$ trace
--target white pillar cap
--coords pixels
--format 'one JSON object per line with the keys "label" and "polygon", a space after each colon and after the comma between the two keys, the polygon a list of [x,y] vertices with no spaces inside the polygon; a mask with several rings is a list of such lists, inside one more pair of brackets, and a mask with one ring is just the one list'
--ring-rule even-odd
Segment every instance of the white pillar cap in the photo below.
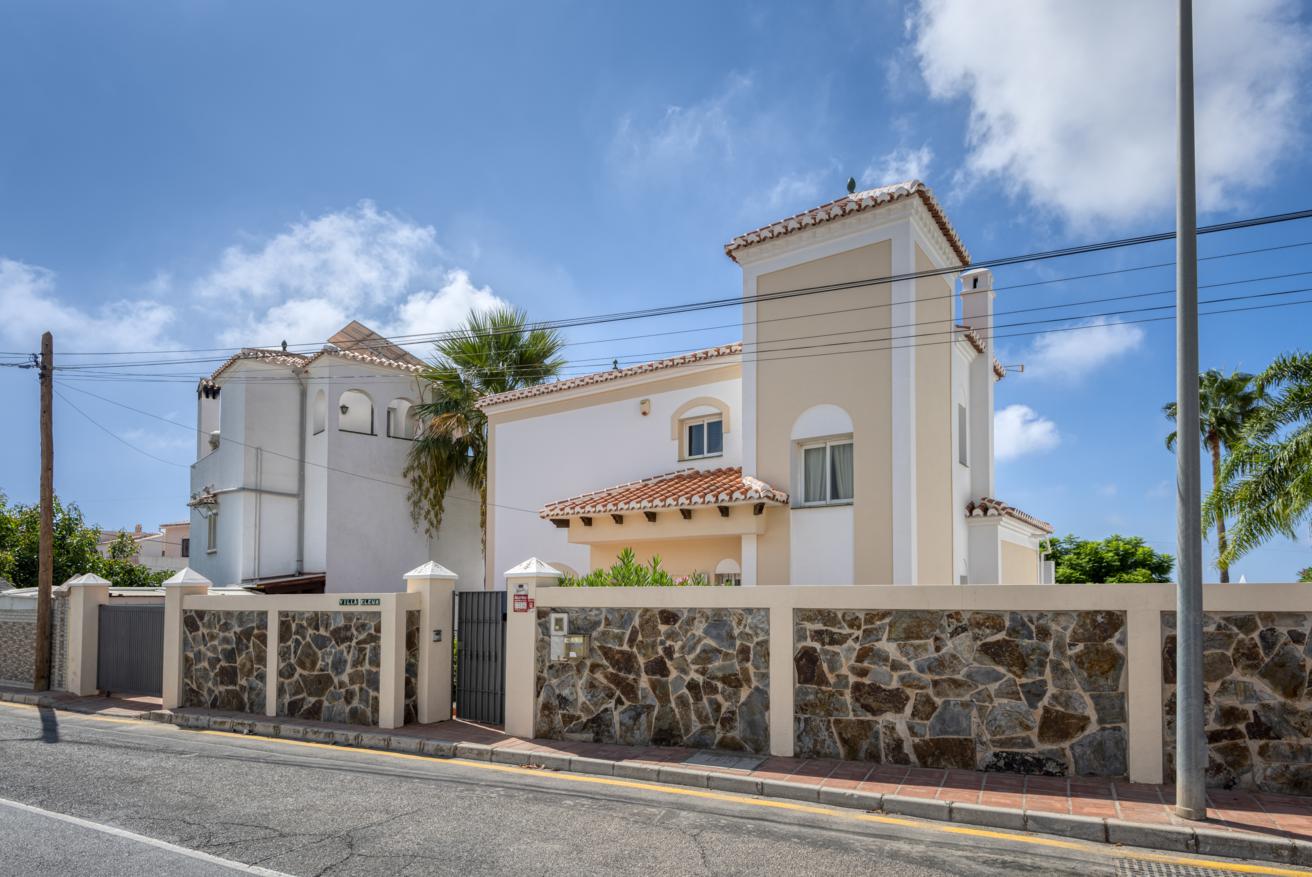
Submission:
{"label": "white pillar cap", "polygon": [[64,586],[68,587],[89,586],[110,586],[112,583],[105,579],[92,573],[86,573],[79,576],[76,576],[67,581]]}
{"label": "white pillar cap", "polygon": [[431,560],[408,572],[403,577],[407,579],[416,578],[433,579],[456,580],[458,575],[435,561]]}
{"label": "white pillar cap", "polygon": [[192,569],[188,566],[179,571],[167,580],[163,582],[163,586],[212,586],[213,583],[207,578]]}
{"label": "white pillar cap", "polygon": [[504,577],[551,577],[562,578],[564,574],[536,557],[530,557],[529,559],[512,568],[504,573]]}

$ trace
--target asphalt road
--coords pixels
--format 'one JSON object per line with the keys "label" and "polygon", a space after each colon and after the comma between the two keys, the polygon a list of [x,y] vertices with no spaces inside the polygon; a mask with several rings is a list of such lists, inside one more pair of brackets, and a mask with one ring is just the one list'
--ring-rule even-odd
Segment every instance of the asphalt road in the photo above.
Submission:
{"label": "asphalt road", "polygon": [[854,811],[816,807],[495,765],[391,755],[183,729],[131,720],[114,721],[0,703],[0,875],[281,873],[297,875],[539,874],[544,875],[824,874],[965,875],[1078,874],[1087,877],[1123,874],[1114,848],[1078,845],[1072,849],[981,833],[955,835],[936,823],[870,822]]}

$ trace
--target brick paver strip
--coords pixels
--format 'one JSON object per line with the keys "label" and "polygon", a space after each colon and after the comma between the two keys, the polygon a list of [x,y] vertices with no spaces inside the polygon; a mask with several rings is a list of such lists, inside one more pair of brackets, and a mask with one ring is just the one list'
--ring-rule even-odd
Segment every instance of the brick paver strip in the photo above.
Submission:
{"label": "brick paver strip", "polygon": [[1121,842],[1225,856],[1312,866],[1312,799],[1246,791],[1210,790],[1208,823],[1186,823],[1172,813],[1173,787],[1089,778],[1055,778],[770,756],[749,772],[686,763],[698,751],[664,747],[630,747],[574,741],[528,740],[506,736],[499,728],[462,721],[410,726],[393,731],[196,709],[164,711],[151,699],[84,698],[0,688],[0,700],[102,715],[151,719],[192,728],[210,728],[443,756],[460,755],[485,760],[667,782],[868,809],[879,806],[890,813],[992,827],[1024,825],[1027,830],[1102,842]]}

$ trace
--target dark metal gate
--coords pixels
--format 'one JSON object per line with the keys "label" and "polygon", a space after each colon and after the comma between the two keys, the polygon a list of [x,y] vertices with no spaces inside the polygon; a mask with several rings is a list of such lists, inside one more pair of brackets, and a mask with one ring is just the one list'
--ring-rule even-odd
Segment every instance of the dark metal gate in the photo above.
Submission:
{"label": "dark metal gate", "polygon": [[467,591],[454,593],[457,644],[453,682],[457,717],[471,721],[501,725],[504,721],[505,686],[506,591]]}
{"label": "dark metal gate", "polygon": [[107,693],[160,696],[162,689],[164,607],[160,605],[100,605],[99,610],[97,673],[97,688]]}

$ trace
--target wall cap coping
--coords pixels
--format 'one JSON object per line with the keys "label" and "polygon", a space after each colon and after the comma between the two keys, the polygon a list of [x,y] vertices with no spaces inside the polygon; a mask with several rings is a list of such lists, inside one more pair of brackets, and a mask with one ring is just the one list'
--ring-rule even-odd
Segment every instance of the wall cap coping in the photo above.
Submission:
{"label": "wall cap coping", "polygon": [[550,577],[563,578],[563,573],[536,557],[532,557],[503,573],[507,577]]}
{"label": "wall cap coping", "polygon": [[404,574],[404,578],[409,579],[414,578],[437,579],[456,580],[458,575],[435,561],[431,560]]}
{"label": "wall cap coping", "polygon": [[64,583],[63,587],[88,587],[93,586],[104,587],[111,586],[111,582],[99,576],[92,573],[86,573],[81,575],[73,577]]}
{"label": "wall cap coping", "polygon": [[208,587],[213,584],[209,579],[187,566],[162,583],[164,587],[175,586],[193,586],[204,585]]}

